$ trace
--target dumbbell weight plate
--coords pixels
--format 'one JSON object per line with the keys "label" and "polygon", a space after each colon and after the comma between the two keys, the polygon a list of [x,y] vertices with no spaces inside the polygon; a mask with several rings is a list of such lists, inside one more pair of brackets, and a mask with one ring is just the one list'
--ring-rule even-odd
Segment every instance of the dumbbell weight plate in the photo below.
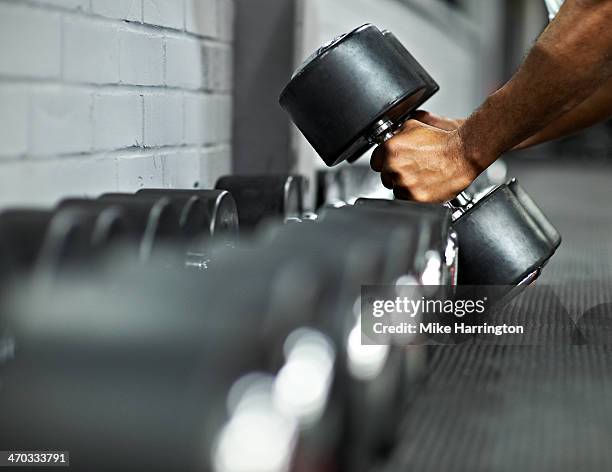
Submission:
{"label": "dumbbell weight plate", "polygon": [[295,74],[280,96],[280,104],[290,114],[291,118],[328,166],[333,166],[347,159],[352,160],[361,155],[373,144],[371,140],[374,123],[383,118],[398,125],[422,104],[426,98],[436,92],[421,76],[423,69],[415,70],[413,57],[408,58],[396,44],[373,25],[365,25],[322,48],[305,64]]}
{"label": "dumbbell weight plate", "polygon": [[[237,246],[239,232],[238,213],[235,202],[231,194],[224,190],[175,189],[140,189],[136,195],[155,195],[167,197],[172,201],[180,204],[183,208],[181,215],[183,221],[188,223],[196,233],[204,232],[212,241],[230,246]],[[190,205],[188,209],[185,205],[186,202],[191,202],[194,197],[200,202],[203,208]],[[192,211],[197,208],[197,212]]]}
{"label": "dumbbell weight plate", "polygon": [[41,249],[37,265],[40,270],[53,274],[66,267],[72,267],[78,264],[84,265],[94,262],[99,257],[104,255],[108,249],[124,242],[128,237],[131,230],[122,212],[117,208],[112,207],[95,209],[71,208],[64,207],[55,212],[47,230],[44,243]]}
{"label": "dumbbell weight plate", "polygon": [[358,207],[365,207],[391,213],[390,217],[397,218],[405,223],[419,228],[419,247],[422,254],[421,258],[415,260],[415,273],[424,274],[427,269],[427,261],[424,255],[431,251],[438,254],[441,264],[441,270],[439,280],[427,276],[418,278],[420,282],[427,285],[439,285],[443,287],[457,285],[457,270],[458,258],[457,237],[451,226],[451,213],[447,208],[437,205],[404,201],[360,198],[354,204]]}
{"label": "dumbbell weight plate", "polygon": [[124,214],[125,220],[131,229],[126,242],[129,246],[136,243],[140,259],[144,261],[148,260],[164,246],[182,237],[178,216],[168,200],[163,198],[158,201],[149,202],[137,199],[131,194],[106,194],[96,200],[72,198],[61,201],[58,206],[59,209],[68,208],[84,209],[88,211],[101,211],[107,208],[115,208]]}
{"label": "dumbbell weight plate", "polygon": [[561,243],[562,238],[559,232],[551,223],[531,197],[518,182],[517,179],[512,179],[507,185],[543,232],[548,240],[552,248],[556,250]]}
{"label": "dumbbell weight plate", "polygon": [[27,210],[8,210],[0,213],[0,276],[4,275],[9,276],[32,268],[37,260],[40,250],[43,244],[48,226],[53,216],[52,212],[44,210]]}
{"label": "dumbbell weight plate", "polygon": [[[3,387],[0,391],[0,415],[3,419],[0,442],[15,449],[24,449],[33,444],[45,444],[58,450],[63,445],[73,453],[76,469],[101,470],[213,470],[205,463],[206,446],[212,446],[212,430],[216,431],[226,418],[227,391],[233,380],[250,371],[264,368],[257,361],[263,347],[253,339],[253,330],[240,329],[243,321],[219,322],[222,313],[212,313],[209,318],[193,308],[202,304],[202,280],[180,271],[167,278],[162,273],[130,267],[125,273],[117,272],[110,286],[86,279],[70,280],[60,279],[52,290],[40,286],[12,294],[12,301],[0,309],[0,333],[8,327],[20,349],[3,370]],[[106,454],[97,446],[105,442],[116,454]],[[182,274],[186,275],[171,286],[167,283]],[[87,458],[87,465],[80,466],[79,458]],[[42,421],[48,427],[38,428]],[[130,448],[120,446],[129,442]]]}
{"label": "dumbbell weight plate", "polygon": [[433,78],[417,60],[412,55],[393,33],[385,29],[382,33],[387,41],[399,52],[410,65],[410,66],[426,84],[426,94],[420,99],[424,102],[426,101],[439,91],[439,86]]}
{"label": "dumbbell weight plate", "polygon": [[292,219],[300,219],[304,212],[304,195],[307,183],[303,177],[291,175],[267,175],[265,176],[228,176],[222,177],[217,181],[216,189],[229,191],[236,203],[240,227],[247,232],[252,231],[261,223],[267,219],[275,219],[285,221]]}
{"label": "dumbbell weight plate", "polygon": [[[303,227],[295,226],[279,227],[261,237],[270,238],[271,247],[289,257],[303,257],[309,260],[315,260],[324,273],[341,274],[338,278],[345,280],[345,295],[339,297],[346,313],[346,317],[341,328],[344,337],[341,343],[344,354],[347,387],[344,392],[348,418],[348,428],[345,433],[349,446],[343,457],[344,470],[362,470],[369,465],[377,450],[388,445],[395,432],[395,412],[403,403],[403,376],[405,358],[401,349],[391,346],[386,353],[386,359],[380,367],[380,371],[371,377],[354,376],[351,370],[365,368],[353,356],[360,348],[351,344],[354,340],[351,334],[357,320],[353,311],[354,304],[360,293],[361,286],[391,283],[403,272],[392,260],[406,261],[407,254],[416,249],[409,244],[416,238],[409,238],[402,241],[396,237],[402,233],[398,227],[377,229],[376,223],[360,218],[366,211],[349,212],[334,211],[332,216],[328,215],[315,225]],[[397,243],[390,252],[389,239]],[[412,233],[409,228],[403,235]]]}
{"label": "dumbbell weight plate", "polygon": [[499,186],[477,202],[454,222],[453,227],[458,232],[460,246],[459,259],[459,284],[467,285],[513,286],[534,280],[560,244],[561,240],[560,235],[517,182],[513,180],[510,184]]}

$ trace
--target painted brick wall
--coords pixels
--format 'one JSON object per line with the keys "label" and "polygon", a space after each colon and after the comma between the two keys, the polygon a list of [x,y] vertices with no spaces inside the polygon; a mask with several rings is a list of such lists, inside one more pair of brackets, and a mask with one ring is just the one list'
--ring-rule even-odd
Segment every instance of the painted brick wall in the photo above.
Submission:
{"label": "painted brick wall", "polygon": [[219,175],[231,171],[232,51],[234,0],[0,0],[0,208],[12,205],[52,204],[66,195],[93,196],[110,191],[132,191],[142,186],[185,187],[211,187]]}

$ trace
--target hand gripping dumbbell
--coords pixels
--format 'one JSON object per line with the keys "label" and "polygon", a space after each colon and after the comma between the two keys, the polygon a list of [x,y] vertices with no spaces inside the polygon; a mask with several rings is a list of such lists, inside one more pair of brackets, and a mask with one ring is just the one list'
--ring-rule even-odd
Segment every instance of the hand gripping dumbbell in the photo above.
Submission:
{"label": "hand gripping dumbbell", "polygon": [[[294,75],[280,96],[280,103],[310,143],[329,167],[334,166],[344,161],[354,161],[374,145],[382,143],[391,138],[412,113],[439,89],[437,84],[410,54],[393,34],[370,25],[364,25],[320,48]],[[454,228],[459,238],[459,283],[463,285],[523,285],[534,281],[561,242],[560,235],[515,179],[508,184],[499,186],[477,199],[464,192],[445,205],[451,209]]]}

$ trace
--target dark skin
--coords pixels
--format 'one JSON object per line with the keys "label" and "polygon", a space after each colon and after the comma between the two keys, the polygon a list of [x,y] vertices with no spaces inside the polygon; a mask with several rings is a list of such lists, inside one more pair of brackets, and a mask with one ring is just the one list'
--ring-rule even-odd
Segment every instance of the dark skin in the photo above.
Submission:
{"label": "dark skin", "polygon": [[612,115],[612,0],[567,0],[558,14],[542,34],[513,78],[484,102],[471,116],[464,120],[455,120],[420,111],[406,123],[396,135],[374,151],[371,161],[372,168],[380,173],[383,184],[394,191],[397,198],[426,202],[444,202],[453,198],[471,184],[474,179],[505,152],[514,149],[521,149],[569,134],[606,119]]}

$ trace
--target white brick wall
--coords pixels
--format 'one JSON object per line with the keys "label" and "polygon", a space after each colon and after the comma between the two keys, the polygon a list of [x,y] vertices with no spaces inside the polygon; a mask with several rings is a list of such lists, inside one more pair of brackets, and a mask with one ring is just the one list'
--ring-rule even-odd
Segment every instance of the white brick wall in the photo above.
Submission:
{"label": "white brick wall", "polygon": [[0,209],[10,205],[51,205],[67,195],[95,195],[110,191],[132,191],[143,186],[189,187],[211,188],[219,175],[231,171],[232,50],[234,0],[0,0]]}

